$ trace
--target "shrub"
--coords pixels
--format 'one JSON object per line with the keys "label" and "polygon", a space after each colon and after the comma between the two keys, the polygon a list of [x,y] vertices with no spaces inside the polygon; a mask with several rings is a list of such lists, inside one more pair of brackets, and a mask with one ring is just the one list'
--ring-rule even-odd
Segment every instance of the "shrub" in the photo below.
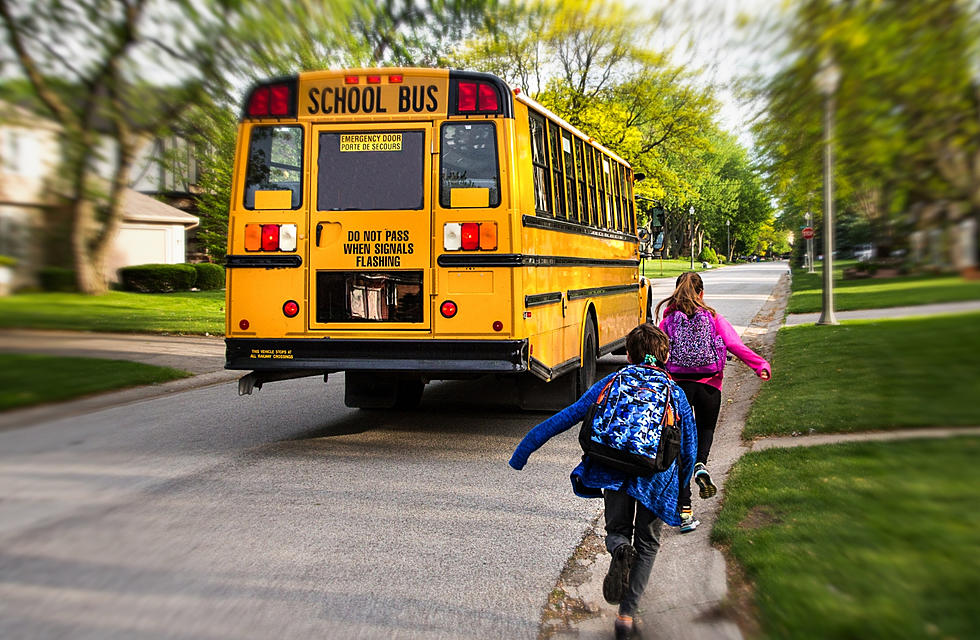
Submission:
{"label": "shrub", "polygon": [[710,247],[706,246],[702,249],[701,256],[701,260],[712,264],[716,264],[720,261],[715,251]]}
{"label": "shrub", "polygon": [[195,286],[201,290],[211,290],[220,289],[225,286],[225,274],[224,267],[220,265],[211,263],[196,263],[191,265],[196,271],[197,277]]}
{"label": "shrub", "polygon": [[195,268],[187,264],[146,264],[126,267],[119,270],[123,290],[145,293],[162,293],[188,290],[195,285],[197,274]]}
{"label": "shrub", "polygon": [[11,256],[4,255],[0,255],[0,267],[14,267],[18,263],[17,259]]}
{"label": "shrub", "polygon": [[78,292],[76,274],[74,270],[60,267],[42,267],[38,274],[42,291],[55,292]]}

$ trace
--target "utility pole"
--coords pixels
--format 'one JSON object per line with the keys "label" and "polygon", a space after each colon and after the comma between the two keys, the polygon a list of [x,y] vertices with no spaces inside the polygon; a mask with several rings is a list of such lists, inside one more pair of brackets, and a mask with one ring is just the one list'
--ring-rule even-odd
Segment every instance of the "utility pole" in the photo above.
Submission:
{"label": "utility pole", "polygon": [[[814,240],[813,237],[806,239],[807,247],[807,265],[808,273],[815,273],[814,264]],[[808,209],[806,216],[806,226],[812,229],[812,212]]]}
{"label": "utility pole", "polygon": [[726,219],[726,262],[731,264],[731,252],[732,250],[730,240],[730,219]]}

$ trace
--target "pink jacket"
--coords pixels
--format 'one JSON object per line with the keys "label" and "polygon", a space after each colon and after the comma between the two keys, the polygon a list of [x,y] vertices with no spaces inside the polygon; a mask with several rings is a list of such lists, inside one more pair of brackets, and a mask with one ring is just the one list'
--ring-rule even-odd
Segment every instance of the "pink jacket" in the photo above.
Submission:
{"label": "pink jacket", "polygon": [[[716,333],[722,338],[726,351],[730,352],[752,369],[757,375],[764,370],[771,372],[771,366],[766,360],[744,345],[734,328],[720,313],[716,312],[713,318],[713,326]],[[710,385],[721,390],[724,372],[720,371],[712,376],[693,380],[697,382]],[[664,313],[664,317],[658,327],[667,333],[669,338],[673,339],[668,330],[668,317],[673,313],[684,313],[680,311],[675,311],[671,308],[667,308]]]}

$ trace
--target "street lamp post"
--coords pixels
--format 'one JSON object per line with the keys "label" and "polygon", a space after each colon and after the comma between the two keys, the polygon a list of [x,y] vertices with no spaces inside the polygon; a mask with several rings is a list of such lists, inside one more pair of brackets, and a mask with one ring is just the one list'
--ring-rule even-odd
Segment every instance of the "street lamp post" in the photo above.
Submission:
{"label": "street lamp post", "polygon": [[834,313],[833,284],[834,211],[833,206],[833,154],[832,149],[835,102],[835,95],[840,81],[841,71],[831,58],[826,57],[814,79],[818,89],[823,96],[824,124],[824,215],[823,230],[824,248],[822,310],[817,325],[839,325]]}
{"label": "street lamp post", "polygon": [[733,248],[730,239],[730,219],[726,219],[726,248],[727,252],[726,259],[730,264],[732,262],[732,258]]}
{"label": "street lamp post", "polygon": [[692,205],[689,210],[690,216],[690,267],[691,271],[694,271],[694,255],[693,251],[694,247],[694,213],[695,209]]}

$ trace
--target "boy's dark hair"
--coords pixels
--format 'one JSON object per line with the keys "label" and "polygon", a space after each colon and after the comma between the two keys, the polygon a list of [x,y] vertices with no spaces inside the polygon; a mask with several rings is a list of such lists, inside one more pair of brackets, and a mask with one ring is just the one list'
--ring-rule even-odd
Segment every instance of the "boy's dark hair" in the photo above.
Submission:
{"label": "boy's dark hair", "polygon": [[635,364],[641,364],[647,354],[654,356],[659,364],[666,363],[669,351],[669,340],[666,334],[652,323],[643,323],[631,330],[626,339],[626,349],[631,362]]}

